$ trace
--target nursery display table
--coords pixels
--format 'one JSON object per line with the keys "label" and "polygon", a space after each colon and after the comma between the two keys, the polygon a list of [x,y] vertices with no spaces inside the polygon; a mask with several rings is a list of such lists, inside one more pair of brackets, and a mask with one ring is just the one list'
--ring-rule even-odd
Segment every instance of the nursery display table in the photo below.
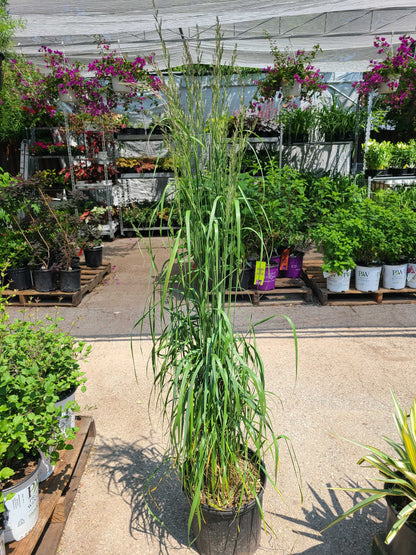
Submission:
{"label": "nursery display table", "polygon": [[89,416],[76,416],[76,426],[80,428],[72,442],[73,449],[68,451],[60,451],[60,457],[51,476],[39,484],[40,493],[39,498],[39,518],[34,528],[26,537],[19,541],[6,544],[6,555],[52,555],[56,552],[82,476],[86,466],[89,454],[93,445],[96,433],[94,419]]}

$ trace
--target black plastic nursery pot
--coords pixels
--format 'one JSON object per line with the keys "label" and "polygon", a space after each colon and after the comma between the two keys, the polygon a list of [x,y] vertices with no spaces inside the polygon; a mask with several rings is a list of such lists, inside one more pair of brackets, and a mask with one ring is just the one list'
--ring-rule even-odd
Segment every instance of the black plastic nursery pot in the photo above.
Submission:
{"label": "black plastic nursery pot", "polygon": [[[416,526],[411,523],[407,522],[399,531],[391,543],[387,546],[389,555],[416,555]],[[387,507],[386,530],[390,530],[396,521],[398,512],[395,506],[396,502],[403,502],[403,498],[391,496],[386,496],[387,503]]]}
{"label": "black plastic nursery pot", "polygon": [[[233,508],[221,510],[202,504],[201,509],[202,514],[201,529],[199,529],[197,517],[193,519],[192,528],[196,539],[195,544],[200,555],[253,555],[257,550],[260,544],[262,520],[256,499],[241,507],[239,511]],[[261,470],[262,489],[258,495],[260,505],[262,505],[264,490],[266,483],[265,473]]]}
{"label": "black plastic nursery pot", "polygon": [[102,256],[103,258],[102,246],[98,246],[90,249],[84,249],[85,261],[87,266],[90,267],[94,268],[98,267],[102,265]]}
{"label": "black plastic nursery pot", "polygon": [[32,288],[32,279],[30,269],[27,267],[22,267],[20,268],[9,268],[6,273],[6,284],[7,282],[10,289],[24,290]]}
{"label": "black plastic nursery pot", "polygon": [[36,291],[43,292],[55,291],[57,288],[56,273],[54,270],[38,269],[33,269],[32,274],[34,283],[34,287]]}
{"label": "black plastic nursery pot", "polygon": [[81,269],[79,268],[77,269],[65,270],[61,270],[59,275],[60,285],[60,290],[64,292],[73,292],[78,291],[81,287]]}

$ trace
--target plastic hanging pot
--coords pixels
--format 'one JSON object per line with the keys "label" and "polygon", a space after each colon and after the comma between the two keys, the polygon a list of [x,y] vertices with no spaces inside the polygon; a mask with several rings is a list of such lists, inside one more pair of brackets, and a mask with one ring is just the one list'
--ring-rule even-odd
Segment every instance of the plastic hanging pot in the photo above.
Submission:
{"label": "plastic hanging pot", "polygon": [[[196,539],[195,544],[200,555],[253,555],[259,547],[261,537],[262,521],[256,499],[242,506],[238,512],[235,508],[219,510],[205,504],[201,505],[202,516],[200,529],[197,518],[195,515],[192,524],[192,528]],[[266,478],[265,473],[261,470],[262,491],[257,495],[261,506],[262,504]]]}
{"label": "plastic hanging pot", "polygon": [[6,273],[6,284],[8,281],[8,288],[13,289],[22,290],[31,289],[32,285],[32,280],[30,270],[28,267],[22,267],[20,268],[9,268]]}
{"label": "plastic hanging pot", "polygon": [[56,274],[54,270],[42,269],[36,269],[32,271],[35,290],[39,292],[44,292],[55,291],[57,288],[56,278]]}
{"label": "plastic hanging pot", "polygon": [[80,290],[81,286],[81,269],[77,269],[65,270],[61,270],[59,274],[60,284],[60,290],[64,292],[74,292]]}
{"label": "plastic hanging pot", "polygon": [[98,267],[102,265],[102,261],[103,251],[102,246],[95,246],[97,247],[93,247],[90,249],[84,249],[85,261],[87,266],[90,267],[94,268]]}

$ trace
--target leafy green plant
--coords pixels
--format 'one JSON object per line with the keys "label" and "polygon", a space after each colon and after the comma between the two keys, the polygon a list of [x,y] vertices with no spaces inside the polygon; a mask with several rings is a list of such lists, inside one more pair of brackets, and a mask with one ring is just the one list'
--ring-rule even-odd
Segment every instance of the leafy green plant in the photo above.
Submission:
{"label": "leafy green plant", "polygon": [[283,126],[283,131],[284,135],[289,137],[289,142],[304,142],[308,140],[309,134],[315,130],[317,123],[317,110],[314,106],[309,106],[305,108],[291,105],[281,111],[279,117],[279,121]]}
{"label": "leafy green plant", "polygon": [[331,488],[362,493],[371,494],[367,498],[361,501],[345,512],[324,529],[325,530],[354,513],[384,497],[391,497],[396,503],[398,511],[397,519],[387,535],[385,543],[390,544],[394,539],[396,535],[406,522],[416,523],[415,513],[416,505],[416,399],[408,413],[401,409],[393,392],[391,392],[395,410],[394,420],[400,440],[399,442],[389,438],[384,438],[390,448],[394,451],[393,455],[384,452],[380,449],[349,440],[352,443],[370,452],[359,460],[358,464],[368,463],[369,467],[377,470],[382,477],[376,480],[384,483],[384,488]]}
{"label": "leafy green plant", "polygon": [[20,268],[26,266],[32,258],[32,249],[23,236],[20,231],[18,231],[8,228],[7,228],[2,232],[0,232],[0,257],[1,265],[8,261],[10,268]]}
{"label": "leafy green plant", "polygon": [[357,247],[357,239],[349,233],[350,229],[349,223],[352,215],[349,210],[340,208],[333,216],[324,223],[320,223],[313,231],[313,235],[315,243],[318,249],[323,251],[323,264],[322,268],[325,272],[334,273],[341,275],[343,271],[353,269],[356,264],[354,257],[355,251]]}
{"label": "leafy green plant", "polygon": [[[0,476],[2,480],[2,487],[7,487],[9,478],[13,476],[23,461],[38,459],[40,450],[49,456],[53,465],[59,457],[58,450],[73,448],[66,440],[75,438],[76,428],[67,428],[64,432],[60,430],[59,421],[63,408],[54,406],[62,393],[82,384],[86,381],[78,363],[86,358],[90,350],[84,343],[78,342],[70,335],[58,329],[59,318],[55,319],[48,317],[43,320],[10,320],[6,311],[6,299],[0,295]],[[68,402],[65,409],[79,409],[76,402]],[[0,490],[0,513],[4,508],[4,496]]]}
{"label": "leafy green plant", "polygon": [[367,169],[374,170],[379,170],[389,168],[392,152],[392,145],[389,141],[385,141],[379,142],[374,139],[370,139],[367,143],[363,144],[365,164]]}
{"label": "leafy green plant", "polygon": [[354,253],[354,257],[357,263],[367,266],[376,262],[380,263],[386,240],[384,229],[385,222],[384,219],[384,211],[381,205],[376,203],[372,199],[366,198],[354,206],[348,232],[350,236],[356,237],[357,241]]}
{"label": "leafy green plant", "polygon": [[[167,101],[165,106],[168,147],[173,156],[176,189],[173,203],[181,228],[172,238],[167,260],[162,269],[151,268],[161,277],[155,282],[148,309],[136,324],[141,327],[149,322],[152,338],[151,367],[153,372],[154,393],[167,423],[170,442],[169,452],[180,476],[181,482],[190,504],[189,531],[193,520],[202,525],[201,503],[215,507],[234,507],[238,513],[248,499],[256,499],[262,515],[257,485],[265,451],[271,449],[277,466],[279,458],[278,441],[280,437],[273,429],[268,407],[263,364],[254,339],[254,326],[245,334],[235,332],[232,316],[232,295],[226,296],[226,291],[232,289],[233,276],[239,269],[242,258],[241,231],[241,206],[249,201],[239,189],[239,176],[246,138],[241,126],[235,128],[232,137],[228,137],[228,120],[223,116],[229,113],[228,98],[222,93],[232,72],[221,63],[222,47],[220,30],[217,26],[217,40],[210,83],[212,94],[209,111],[205,103],[204,91],[205,84],[197,75],[185,49],[186,71],[183,76],[185,88],[184,103],[168,58],[164,61],[168,69],[161,88]],[[259,465],[248,465],[249,447],[255,452]],[[150,250],[153,261],[155,256],[150,237]],[[163,209],[166,201],[163,197],[159,206]],[[275,486],[272,473],[268,473],[271,483]]]}
{"label": "leafy green plant", "polygon": [[324,101],[317,113],[317,123],[320,133],[324,135],[326,142],[331,142],[337,140],[345,140],[348,138],[351,140],[358,124],[358,118],[355,106],[343,107],[338,99],[335,95],[331,97],[331,102],[328,106]]}

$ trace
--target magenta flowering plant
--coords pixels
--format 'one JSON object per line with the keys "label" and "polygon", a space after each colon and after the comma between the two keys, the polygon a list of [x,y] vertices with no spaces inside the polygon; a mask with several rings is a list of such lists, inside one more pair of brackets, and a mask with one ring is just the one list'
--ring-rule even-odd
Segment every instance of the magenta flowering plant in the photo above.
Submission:
{"label": "magenta flowering plant", "polygon": [[372,91],[377,91],[382,83],[387,84],[393,93],[385,98],[383,103],[391,106],[397,108],[404,105],[407,100],[414,95],[416,84],[416,76],[415,39],[407,35],[400,36],[400,44],[395,53],[391,44],[383,37],[376,37],[374,45],[377,49],[377,53],[385,57],[381,60],[370,59],[369,70],[364,73],[362,80],[352,84],[361,96],[366,96]]}
{"label": "magenta flowering plant", "polygon": [[[112,108],[121,103],[125,107],[133,101],[138,101],[142,103],[145,98],[144,94],[149,92],[154,93],[159,90],[161,83],[160,79],[149,71],[148,67],[154,62],[154,55],[144,57],[138,56],[132,61],[128,60],[126,56],[115,49],[110,51],[110,45],[103,41],[99,41],[98,45],[101,55],[88,65],[88,71],[95,75],[96,84],[105,89],[105,92],[108,104],[112,104]],[[126,91],[120,95],[114,88],[114,78],[126,86]]]}
{"label": "magenta flowering plant", "polygon": [[319,45],[315,45],[310,53],[303,50],[298,50],[294,55],[287,51],[280,51],[276,45],[272,45],[271,49],[274,60],[273,66],[263,69],[264,78],[255,82],[258,86],[255,97],[257,99],[271,99],[285,86],[291,86],[297,83],[301,84],[302,88],[300,96],[305,99],[310,97],[316,93],[320,94],[326,89],[326,85],[323,81],[324,77],[319,70],[311,64],[320,50]]}
{"label": "magenta flowering plant", "polygon": [[[131,62],[127,60],[115,50],[109,53],[109,44],[99,42],[101,57],[96,59],[86,67],[79,61],[71,61],[60,51],[43,46],[39,51],[43,53],[44,61],[44,70],[34,67],[30,61],[13,61],[18,81],[20,96],[24,109],[33,116],[39,113],[48,113],[52,118],[58,109],[62,94],[72,92],[78,105],[78,112],[89,114],[93,117],[100,117],[113,113],[119,104],[126,108],[131,102],[137,102],[142,105],[144,99],[143,92],[156,92],[159,88],[160,80],[149,72],[146,66],[153,61],[152,57],[144,58],[138,57]],[[112,77],[120,77],[123,82],[130,85],[128,93],[121,95],[115,92],[112,83]]]}

